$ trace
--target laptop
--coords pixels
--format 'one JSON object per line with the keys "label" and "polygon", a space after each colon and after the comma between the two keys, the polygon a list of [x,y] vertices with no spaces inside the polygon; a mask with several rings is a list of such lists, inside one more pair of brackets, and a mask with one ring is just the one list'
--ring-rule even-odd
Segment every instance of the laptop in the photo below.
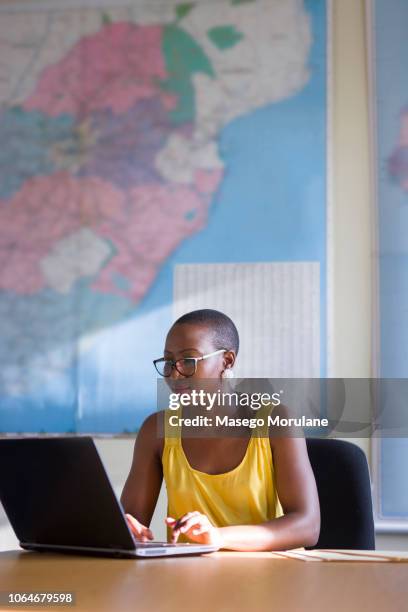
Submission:
{"label": "laptop", "polygon": [[123,557],[152,557],[208,553],[218,550],[216,546],[189,543],[139,542],[134,538],[125,517],[124,511],[114,492],[92,437],[55,436],[51,437],[25,437],[0,439],[0,499],[22,549]]}

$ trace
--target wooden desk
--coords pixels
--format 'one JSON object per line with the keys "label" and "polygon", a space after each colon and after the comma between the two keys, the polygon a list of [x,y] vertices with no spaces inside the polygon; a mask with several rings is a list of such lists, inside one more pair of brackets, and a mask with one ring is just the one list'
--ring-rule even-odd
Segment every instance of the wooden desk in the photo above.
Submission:
{"label": "wooden desk", "polygon": [[345,612],[361,612],[365,610],[387,612],[406,612],[408,604],[408,564],[382,563],[303,562],[295,560],[273,560],[268,553],[244,553],[222,552],[204,556],[139,560],[129,560],[68,556],[56,554],[9,551],[0,553],[0,591],[75,591],[77,605],[70,607],[31,607],[30,610],[96,610],[157,612],[190,610],[195,612],[226,611],[230,612],[274,610],[285,612]]}

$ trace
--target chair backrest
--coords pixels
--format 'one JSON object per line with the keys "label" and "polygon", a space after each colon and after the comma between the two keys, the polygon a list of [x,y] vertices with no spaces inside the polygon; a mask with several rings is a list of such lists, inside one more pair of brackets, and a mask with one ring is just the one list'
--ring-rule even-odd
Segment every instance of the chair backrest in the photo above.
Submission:
{"label": "chair backrest", "polygon": [[315,476],[320,503],[321,517],[321,529],[318,542],[313,548],[370,549],[375,549],[375,538],[370,479],[366,455],[356,444],[340,440],[307,438],[306,441],[310,462]]}

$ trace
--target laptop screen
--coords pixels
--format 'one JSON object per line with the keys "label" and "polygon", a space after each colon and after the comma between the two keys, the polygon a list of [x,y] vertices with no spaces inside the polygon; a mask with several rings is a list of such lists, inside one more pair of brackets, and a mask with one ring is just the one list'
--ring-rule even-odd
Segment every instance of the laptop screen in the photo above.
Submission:
{"label": "laptop screen", "polygon": [[23,543],[59,546],[74,546],[133,550],[135,546],[120,504],[113,490],[92,438],[88,437],[55,437],[51,438],[13,438],[0,440],[0,499],[19,540]]}

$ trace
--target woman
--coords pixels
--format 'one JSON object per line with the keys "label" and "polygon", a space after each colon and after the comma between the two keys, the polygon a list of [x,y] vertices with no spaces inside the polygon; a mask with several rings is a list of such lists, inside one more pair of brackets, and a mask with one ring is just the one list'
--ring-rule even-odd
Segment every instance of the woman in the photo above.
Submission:
{"label": "woman", "polygon": [[[163,419],[165,412],[151,414],[143,424],[136,438],[132,464],[121,498],[131,530],[137,539],[144,541],[154,538],[149,526],[164,477],[168,498],[168,514],[166,521],[170,541],[175,542],[180,538],[189,541],[217,545],[221,548],[244,551],[281,550],[314,545],[318,539],[320,528],[320,512],[316,485],[303,437],[256,436],[226,437],[212,436],[191,438],[183,434],[183,427],[174,435],[159,436],[159,419]],[[163,358],[154,361],[159,373],[167,378],[173,390],[184,391],[190,383],[199,384],[200,379],[221,379],[230,376],[239,348],[238,331],[229,317],[215,310],[204,309],[191,312],[179,318],[168,332]]]}

